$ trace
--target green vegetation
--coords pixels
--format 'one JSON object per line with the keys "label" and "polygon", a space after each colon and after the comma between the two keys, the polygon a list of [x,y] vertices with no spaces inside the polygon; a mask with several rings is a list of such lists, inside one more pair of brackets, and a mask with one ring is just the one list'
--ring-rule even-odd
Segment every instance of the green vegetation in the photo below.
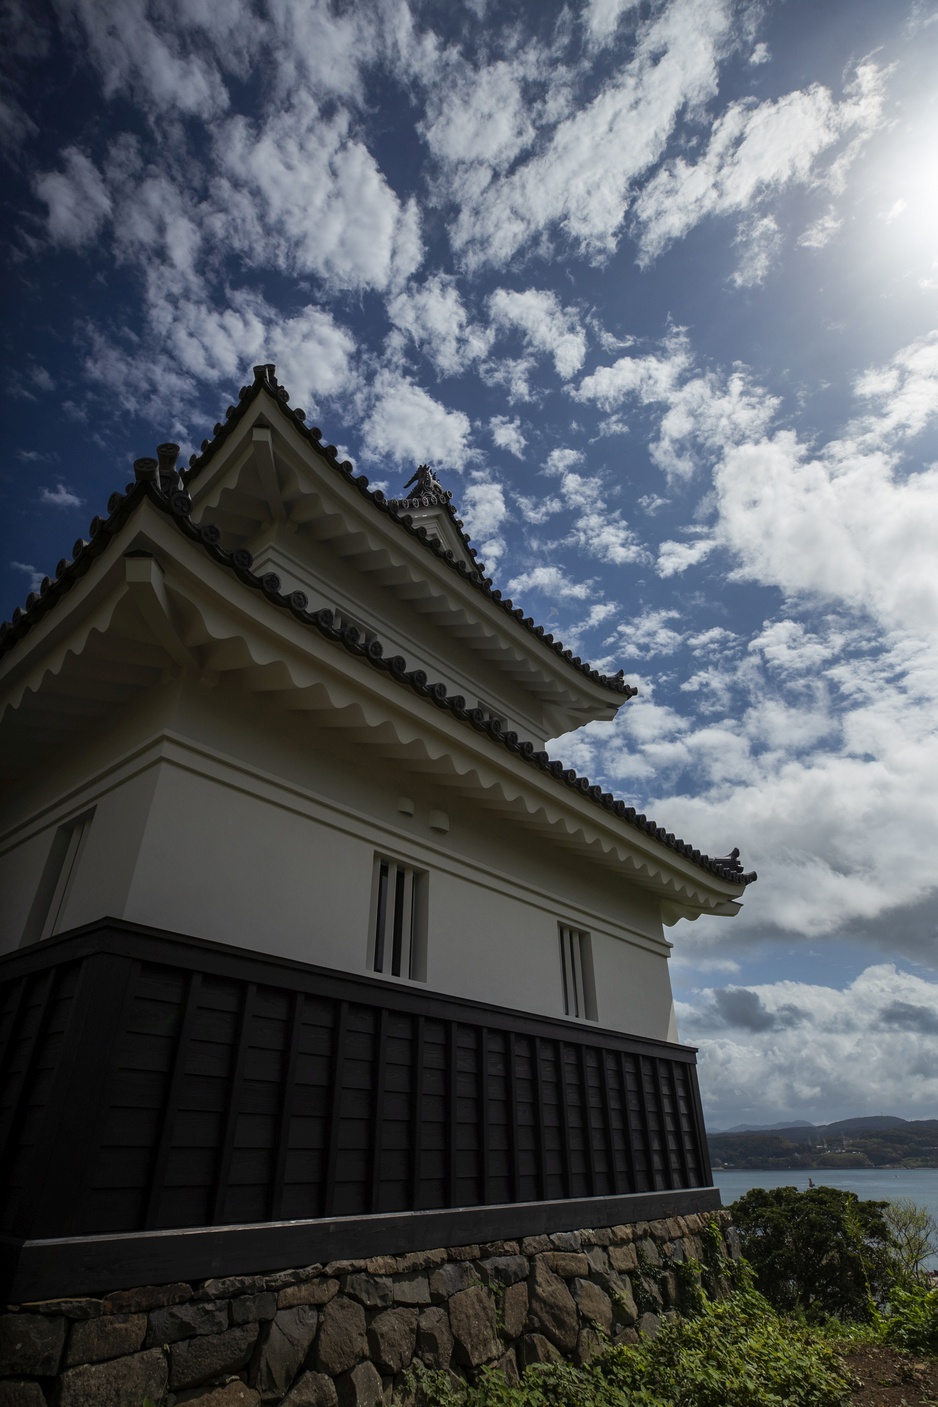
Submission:
{"label": "green vegetation", "polygon": [[893,1235],[884,1216],[885,1202],[860,1201],[854,1193],[824,1186],[800,1192],[794,1187],[750,1190],[733,1205],[733,1220],[740,1237],[742,1253],[752,1267],[757,1288],[778,1311],[802,1314],[811,1323],[835,1317],[845,1320],[871,1320],[894,1278]]}
{"label": "green vegetation", "polygon": [[781,1407],[840,1407],[848,1398],[847,1384],[836,1350],[804,1326],[783,1323],[759,1294],[747,1288],[718,1303],[704,1300],[695,1316],[666,1324],[657,1337],[634,1346],[609,1346],[589,1366],[578,1368],[563,1363],[529,1366],[518,1386],[509,1385],[501,1374],[489,1370],[472,1386],[457,1388],[446,1374],[423,1371],[414,1375],[418,1403],[431,1407]]}
{"label": "green vegetation", "polygon": [[903,1168],[938,1167],[938,1120],[908,1122],[892,1127],[830,1134],[826,1129],[785,1130],[781,1133],[755,1132],[714,1134],[708,1140],[712,1159],[715,1167],[729,1166],[746,1169],[776,1170],[824,1168]]}
{"label": "green vegetation", "polygon": [[890,1297],[890,1301],[880,1322],[882,1337],[900,1350],[920,1355],[938,1355],[938,1288],[918,1283],[905,1288],[896,1287]]}
{"label": "green vegetation", "polygon": [[822,1187],[801,1192],[789,1187],[770,1190],[753,1189],[733,1205],[733,1217],[756,1284],[774,1308],[822,1326],[829,1341],[881,1341],[910,1354],[938,1355],[938,1288],[923,1272],[924,1261],[938,1250],[938,1226],[929,1212],[905,1198],[890,1202],[860,1201],[853,1193]]}
{"label": "green vegetation", "polygon": [[916,1355],[938,1355],[938,1292],[921,1273],[922,1260],[933,1251],[938,1229],[928,1214],[910,1203],[862,1202],[853,1194],[824,1187],[799,1193],[793,1188],[751,1191],[731,1209],[748,1261],[732,1263],[723,1258],[717,1226],[704,1233],[704,1261],[677,1265],[684,1291],[684,1317],[663,1324],[658,1336],[627,1347],[609,1343],[589,1365],[539,1364],[527,1368],[519,1384],[510,1385],[499,1372],[487,1369],[473,1385],[459,1385],[445,1373],[416,1368],[410,1374],[414,1407],[846,1407],[851,1391],[841,1352],[855,1344],[883,1344]]}
{"label": "green vegetation", "polygon": [[851,1381],[842,1354],[854,1346],[883,1345],[914,1356],[938,1356],[938,1290],[922,1272],[923,1260],[936,1251],[938,1227],[927,1212],[904,1199],[894,1203],[860,1201],[855,1194],[824,1186],[803,1192],[791,1187],[749,1192],[731,1208],[745,1259],[728,1261],[716,1221],[702,1232],[702,1260],[671,1263],[681,1286],[682,1317],[665,1318],[656,1336],[628,1346],[607,1342],[589,1364],[543,1363],[527,1367],[519,1383],[510,1384],[499,1370],[488,1368],[473,1384],[460,1383],[447,1372],[412,1366],[404,1399],[412,1407],[848,1407]]}
{"label": "green vegetation", "polygon": [[920,1278],[923,1265],[928,1257],[938,1253],[938,1223],[927,1210],[918,1206],[909,1198],[898,1198],[887,1202],[883,1210],[883,1215],[892,1237],[891,1257],[894,1278],[899,1283],[908,1286]]}

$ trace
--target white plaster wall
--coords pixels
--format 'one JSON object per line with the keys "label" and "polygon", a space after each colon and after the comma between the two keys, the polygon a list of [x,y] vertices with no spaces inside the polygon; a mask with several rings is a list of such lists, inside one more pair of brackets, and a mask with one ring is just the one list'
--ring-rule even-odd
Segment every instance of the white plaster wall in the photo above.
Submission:
{"label": "white plaster wall", "polygon": [[7,837],[0,858],[0,953],[19,947],[58,828],[94,807],[94,814],[86,836],[56,931],[62,931],[105,917],[123,915],[150,809],[156,778],[156,768],[148,765],[128,778],[118,779],[108,776],[71,794],[67,804],[49,807],[44,816],[15,828]]}
{"label": "white plaster wall", "polygon": [[[316,715],[292,716],[223,682],[217,689],[179,680],[105,728],[92,729],[59,768],[53,764],[16,798],[18,840],[0,858],[0,889],[11,912],[2,939],[5,948],[17,946],[56,826],[93,804],[98,805],[64,916],[68,927],[108,915],[355,973],[368,971],[372,863],[377,852],[399,858],[428,873],[428,989],[547,1015],[563,1016],[558,922],[591,932],[600,1024],[664,1040],[675,1036],[666,954],[657,902],[614,869],[605,868],[426,776],[335,729],[321,729]],[[450,831],[439,835],[428,824],[433,810],[445,810]],[[68,787],[68,802],[53,801],[57,782]],[[397,809],[402,795],[414,802],[412,817]]]}
{"label": "white plaster wall", "polygon": [[323,824],[294,808],[276,804],[165,761],[161,766],[141,856],[124,914],[127,919],[263,952],[355,972],[364,971],[374,847],[346,830]]}
{"label": "white plaster wall", "polygon": [[671,997],[665,946],[654,952],[638,938],[630,939],[612,916],[597,925],[595,906],[587,911],[571,901],[567,876],[576,866],[555,864],[550,890],[514,885],[415,839],[331,810],[313,816],[299,798],[266,799],[166,760],[161,763],[148,822],[123,915],[129,920],[359,974],[369,971],[371,881],[375,854],[391,854],[427,873],[427,989],[551,1016],[563,1016],[558,926],[561,920],[592,932],[599,1024],[660,1039],[673,1037]]}

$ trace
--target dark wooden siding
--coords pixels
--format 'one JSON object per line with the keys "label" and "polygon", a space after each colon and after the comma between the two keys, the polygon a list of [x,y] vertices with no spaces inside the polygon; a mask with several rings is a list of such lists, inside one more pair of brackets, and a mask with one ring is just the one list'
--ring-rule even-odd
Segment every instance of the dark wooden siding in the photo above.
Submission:
{"label": "dark wooden siding", "polygon": [[0,1230],[18,1237],[54,1237],[632,1194],[710,1185],[692,1051],[681,1047],[448,999],[414,987],[360,978],[107,922],[0,959],[0,1124],[5,1152],[0,1167]]}

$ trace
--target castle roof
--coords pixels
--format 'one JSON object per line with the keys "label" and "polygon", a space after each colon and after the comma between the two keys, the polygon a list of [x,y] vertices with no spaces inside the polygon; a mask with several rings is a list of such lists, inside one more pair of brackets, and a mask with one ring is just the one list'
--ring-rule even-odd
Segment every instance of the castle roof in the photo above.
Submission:
{"label": "castle roof", "polygon": [[[420,669],[410,669],[402,655],[386,653],[380,639],[364,639],[356,626],[341,623],[330,609],[311,610],[304,591],[282,591],[280,578],[273,572],[255,571],[252,553],[243,547],[225,548],[221,530],[210,521],[194,522],[190,485],[206,467],[249,404],[262,394],[275,399],[282,412],[302,428],[315,452],[366,499],[374,513],[388,516],[501,610],[513,616],[525,630],[590,681],[625,698],[636,692],[618,676],[603,676],[573,656],[498,592],[484,575],[452,505],[451,496],[438,485],[414,498],[389,501],[346,462],[338,462],[334,447],[320,445],[320,431],[304,427],[301,411],[289,410],[286,392],[277,385],[272,367],[258,367],[253,385],[243,389],[238,406],[230,408],[225,425],[216,425],[213,441],[205,441],[181,481],[175,470],[176,446],[160,446],[160,458],[135,461],[135,480],[109,498],[106,517],[94,517],[87,538],[76,541],[70,558],[60,560],[55,570],[0,629],[0,660],[11,654],[39,623],[65,609],[69,594],[109,551],[114,540],[148,504],[187,541],[197,546],[212,570],[227,574],[268,603],[271,611],[285,613],[305,628],[383,674],[398,687],[420,697],[476,733],[485,736],[493,748],[507,752],[643,836],[728,885],[742,887],[756,880],[756,873],[744,873],[736,849],[729,856],[713,858],[679,838],[530,742]],[[466,547],[469,560],[457,559],[453,550],[413,520],[412,511],[417,508],[445,509]]]}

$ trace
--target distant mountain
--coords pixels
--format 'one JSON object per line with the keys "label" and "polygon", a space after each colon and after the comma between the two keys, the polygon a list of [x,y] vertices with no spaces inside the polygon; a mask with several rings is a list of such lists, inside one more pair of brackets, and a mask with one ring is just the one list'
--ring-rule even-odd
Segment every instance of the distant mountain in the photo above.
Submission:
{"label": "distant mountain", "polygon": [[[832,1123],[824,1127],[824,1132],[830,1134],[860,1132],[867,1132],[908,1126],[910,1122],[900,1117],[883,1115],[852,1118]],[[935,1121],[917,1121],[923,1123],[927,1123]]]}
{"label": "distant mountain", "polygon": [[896,1116],[880,1115],[846,1119],[816,1127],[803,1121],[794,1124],[732,1130],[708,1136],[712,1161],[716,1167],[789,1170],[800,1168],[901,1167],[938,1167],[938,1119],[910,1121]]}
{"label": "distant mountain", "polygon": [[724,1130],[714,1131],[714,1133],[727,1133],[731,1134],[749,1132],[763,1132],[800,1127],[811,1128],[816,1127],[803,1119],[793,1121],[782,1121],[777,1123],[756,1125],[748,1124],[740,1124]]}
{"label": "distant mountain", "polygon": [[794,1142],[804,1142],[815,1143],[830,1137],[839,1137],[851,1134],[872,1133],[878,1131],[906,1127],[910,1122],[896,1116],[863,1116],[841,1120],[827,1125],[815,1126],[798,1121],[792,1124],[776,1124],[773,1130],[781,1137]]}

